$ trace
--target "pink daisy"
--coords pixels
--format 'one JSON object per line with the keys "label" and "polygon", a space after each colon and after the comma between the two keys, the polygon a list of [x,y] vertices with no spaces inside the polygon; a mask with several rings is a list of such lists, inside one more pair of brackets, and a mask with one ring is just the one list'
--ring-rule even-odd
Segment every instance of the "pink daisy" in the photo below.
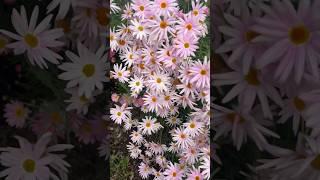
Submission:
{"label": "pink daisy", "polygon": [[178,10],[178,7],[177,9],[178,3],[175,1],[177,0],[155,0],[153,4],[153,6],[155,14],[160,15],[167,16],[171,16],[171,12],[172,13]]}
{"label": "pink daisy", "polygon": [[298,11],[296,10],[291,2],[287,0],[282,1],[273,1],[272,6],[271,7],[263,6],[266,14],[263,18],[257,20],[258,24],[252,28],[261,35],[260,41],[272,42],[272,46],[264,52],[264,54],[257,61],[258,68],[262,68],[272,63],[276,63],[277,66],[273,73],[276,78],[283,82],[293,75],[295,79],[295,81],[299,83],[305,73],[311,73],[314,77],[319,78],[319,70],[318,72],[319,61],[316,60],[319,55],[318,51],[319,47],[318,43],[320,40],[320,35],[318,32],[318,27],[316,22],[318,21],[317,17],[312,14],[312,6],[311,1],[299,1]]}
{"label": "pink daisy", "polygon": [[198,48],[197,43],[198,43],[198,39],[193,36],[189,34],[185,34],[187,35],[177,35],[179,36],[175,39],[175,43],[174,47],[176,48],[176,54],[180,57],[186,58],[189,56],[195,56],[195,52]]}
{"label": "pink daisy", "polygon": [[195,85],[199,88],[210,87],[210,63],[207,59],[207,57],[205,57],[203,62],[199,61],[196,61],[195,64],[190,67],[190,73],[192,77],[190,81],[191,83],[195,83]]}
{"label": "pink daisy", "polygon": [[28,108],[24,106],[23,102],[13,101],[5,105],[4,112],[4,117],[5,117],[8,124],[13,127],[22,128],[25,124],[26,119],[27,119],[30,112]]}
{"label": "pink daisy", "polygon": [[165,175],[166,179],[171,180],[182,180],[183,175],[183,171],[181,171],[179,165],[175,163],[174,165],[171,161],[169,165],[167,168],[164,172],[163,174]]}
{"label": "pink daisy", "polygon": [[202,174],[201,173],[200,169],[198,168],[193,167],[190,171],[187,176],[187,180],[204,180],[204,178]]}

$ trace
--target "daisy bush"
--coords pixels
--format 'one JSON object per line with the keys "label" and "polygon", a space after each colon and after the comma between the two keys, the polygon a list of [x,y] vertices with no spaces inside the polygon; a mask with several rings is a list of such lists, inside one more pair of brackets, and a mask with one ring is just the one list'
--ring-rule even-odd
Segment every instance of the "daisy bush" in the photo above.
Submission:
{"label": "daisy bush", "polygon": [[110,117],[113,122],[127,131],[128,141],[126,148],[130,156],[138,166],[134,167],[141,179],[210,179],[210,149],[209,138],[210,116],[210,66],[207,19],[209,13],[206,1],[195,1],[157,0],[152,1],[138,0],[131,1],[111,1],[111,16],[120,19],[110,28],[110,47],[113,55],[111,60],[113,64],[110,76],[116,87],[112,95],[113,106],[110,110]]}
{"label": "daisy bush", "polygon": [[319,17],[318,10],[320,1],[302,0],[298,1],[286,0],[222,0],[213,2],[213,27],[214,41],[213,46],[215,54],[214,62],[215,66],[213,80],[214,101],[212,105],[214,116],[214,148],[215,174],[215,178],[238,179],[272,179],[283,180],[320,179],[319,132],[319,51],[318,47],[319,31]]}
{"label": "daisy bush", "polygon": [[109,81],[108,73],[108,44],[107,40],[109,27],[109,2],[104,0],[0,0],[0,72],[1,76],[0,91],[1,96],[0,133],[0,179],[27,180],[106,179],[107,175],[107,162],[109,154],[109,143],[107,131],[108,125],[105,116],[105,112],[109,105],[105,101],[109,93],[105,87]]}

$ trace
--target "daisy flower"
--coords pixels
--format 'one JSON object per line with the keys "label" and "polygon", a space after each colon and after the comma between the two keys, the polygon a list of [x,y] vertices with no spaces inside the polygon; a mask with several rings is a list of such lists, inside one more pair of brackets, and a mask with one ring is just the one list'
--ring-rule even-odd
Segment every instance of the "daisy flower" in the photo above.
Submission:
{"label": "daisy flower", "polygon": [[151,134],[156,132],[162,128],[164,127],[159,123],[157,123],[157,119],[153,118],[149,116],[146,116],[143,120],[142,118],[142,122],[139,122],[138,128],[141,132],[143,134],[151,135]]}
{"label": "daisy flower", "polygon": [[256,18],[254,15],[250,16],[248,8],[243,9],[247,12],[240,18],[235,17],[229,14],[225,14],[224,16],[227,21],[230,25],[224,25],[219,27],[219,30],[229,38],[218,48],[216,50],[217,53],[226,53],[232,51],[230,56],[228,57],[227,62],[231,64],[232,63],[240,62],[243,66],[243,72],[246,73],[249,71],[250,66],[255,65],[256,61],[261,55],[266,47],[265,48],[265,43],[257,42],[253,41],[261,34],[252,29],[255,24],[254,18]]}
{"label": "daisy flower", "polygon": [[195,52],[198,48],[197,43],[198,43],[198,39],[193,36],[189,34],[185,34],[187,35],[177,35],[179,36],[175,39],[175,43],[174,47],[176,48],[176,52],[179,57],[186,58],[189,56],[195,56]]}
{"label": "daisy flower", "polygon": [[20,13],[15,9],[13,10],[11,18],[13,26],[18,34],[13,33],[5,30],[0,30],[0,32],[16,41],[11,43],[6,47],[14,49],[14,54],[17,55],[22,54],[26,52],[27,56],[29,60],[32,65],[37,65],[41,68],[48,68],[47,63],[44,61],[46,60],[54,64],[58,64],[60,59],[64,59],[60,55],[53,51],[51,49],[63,46],[63,43],[57,40],[62,37],[64,33],[62,29],[55,29],[47,30],[50,24],[52,18],[52,14],[48,16],[37,25],[36,25],[39,13],[39,7],[37,6],[34,8],[29,22],[28,22],[25,8],[21,5]]}
{"label": "daisy flower", "polygon": [[111,71],[112,75],[113,78],[117,79],[121,82],[123,83],[128,81],[129,79],[128,80],[129,74],[130,74],[128,70],[126,70],[126,66],[125,65],[122,69],[122,64],[118,65],[119,64],[114,64],[113,68],[114,70],[115,71]]}
{"label": "daisy flower", "polygon": [[178,128],[174,130],[172,137],[173,141],[177,143],[178,147],[182,149],[185,149],[193,145],[194,143],[191,138],[190,135],[185,132],[185,130],[180,129],[182,128]]}
{"label": "daisy flower", "polygon": [[[94,95],[89,98],[83,95],[79,96],[78,90],[77,88],[73,88],[71,89],[66,89],[66,92],[70,93],[71,95],[70,99],[64,101],[68,103],[70,103],[69,104],[66,109],[67,111],[76,110],[78,114],[79,113],[87,114],[89,105],[95,101]],[[96,92],[92,93],[95,95],[98,93]]]}
{"label": "daisy flower", "polygon": [[129,111],[133,108],[129,107],[127,107],[127,104],[123,104],[122,106],[115,105],[115,108],[111,108],[110,111],[111,116],[109,117],[114,121],[116,122],[114,123],[120,124],[125,120],[130,118],[131,116],[131,112]]}
{"label": "daisy flower", "polygon": [[154,13],[161,16],[161,15],[166,16],[171,16],[173,12],[176,12],[178,10],[177,5],[178,7],[178,2],[177,4],[176,0],[155,0],[153,3]]}
{"label": "daisy flower", "polygon": [[6,118],[6,122],[11,126],[13,127],[22,128],[25,124],[27,118],[30,113],[29,109],[27,107],[26,108],[22,102],[14,101],[11,102],[5,105],[4,112],[4,117]]}
{"label": "daisy flower", "polygon": [[131,78],[130,82],[129,80],[129,86],[131,89],[131,91],[133,91],[137,93],[140,93],[142,90],[144,86],[144,79],[143,81],[142,77],[137,77],[139,76],[134,75],[134,78]]}
{"label": "daisy flower", "polygon": [[134,159],[135,159],[139,157],[142,151],[139,147],[131,143],[128,145],[127,146],[128,151],[129,149],[130,157]]}
{"label": "daisy flower", "polygon": [[283,82],[287,80],[292,75],[294,76],[294,80],[298,83],[300,83],[304,74],[308,72],[312,74],[315,78],[319,78],[319,72],[317,68],[320,62],[314,59],[320,55],[317,51],[318,48],[316,44],[320,39],[320,35],[318,32],[318,28],[314,23],[317,19],[317,17],[312,15],[312,8],[313,4],[309,1],[299,1],[297,11],[291,2],[286,0],[285,1],[273,2],[271,7],[267,6],[263,6],[264,11],[266,14],[264,17],[257,20],[258,24],[253,27],[253,30],[261,34],[261,41],[272,43],[272,44],[262,55],[258,60],[257,63],[258,68],[262,68],[272,63],[276,63],[277,65],[274,71],[274,77]]}
{"label": "daisy flower", "polygon": [[200,169],[198,168],[193,167],[190,171],[187,176],[187,180],[204,180],[204,178],[202,174],[201,173]]}
{"label": "daisy flower", "polygon": [[135,12],[134,11],[134,15],[141,19],[145,19],[145,17],[147,17],[151,10],[151,2],[148,0],[132,0],[132,8]]}
{"label": "daisy flower", "polygon": [[200,28],[199,20],[193,16],[187,14],[182,18],[179,19],[178,24],[176,27],[178,31],[179,35],[180,33],[184,35],[190,34],[194,36],[196,38],[199,34],[200,36],[200,32],[201,26]]}
{"label": "daisy flower", "polygon": [[75,134],[79,141],[87,145],[90,144],[92,144],[96,142],[95,131],[94,126],[94,122],[92,120],[83,118],[79,127],[75,132]]}
{"label": "daisy flower", "polygon": [[160,73],[154,73],[151,77],[149,81],[147,82],[150,83],[150,88],[154,89],[157,93],[160,93],[168,91],[168,88],[170,84],[169,79],[169,78],[166,74]]}
{"label": "daisy flower", "polygon": [[232,89],[226,94],[222,101],[224,103],[228,102],[234,98],[234,97],[238,96],[239,102],[249,109],[251,109],[256,99],[258,99],[261,104],[263,111],[264,117],[272,118],[272,114],[270,108],[268,97],[276,103],[281,106],[283,104],[282,99],[275,87],[271,83],[266,80],[261,71],[258,70],[253,67],[247,73],[243,73],[239,66],[231,66],[234,71],[220,74],[216,74],[213,76],[214,80],[213,84],[216,86],[233,85]]}
{"label": "daisy flower", "polygon": [[192,146],[188,148],[183,150],[183,152],[182,152],[185,158],[186,158],[186,162],[190,164],[195,164],[196,162],[197,160],[198,162],[199,156],[198,147],[196,146]]}
{"label": "daisy flower", "polygon": [[195,62],[195,64],[190,67],[190,74],[192,77],[190,80],[191,83],[195,83],[198,88],[210,87],[210,62],[208,61],[206,55],[203,62],[199,61]]}
{"label": "daisy flower", "polygon": [[157,112],[161,106],[160,97],[156,95],[148,93],[146,94],[145,94],[143,98],[144,104],[147,108],[148,110],[153,112]]}
{"label": "daisy flower", "polygon": [[135,20],[131,20],[132,25],[128,27],[133,31],[132,33],[137,39],[142,40],[146,40],[147,38],[147,33],[149,33],[147,29],[145,28],[147,28],[143,23],[138,21],[139,20],[133,19]]}
{"label": "daisy flower", "polygon": [[233,143],[236,147],[239,151],[241,147],[246,142],[248,137],[252,139],[260,150],[264,149],[269,145],[265,137],[266,136],[270,136],[276,138],[280,137],[275,133],[265,127],[268,121],[264,120],[257,120],[250,112],[240,105],[233,110],[218,106],[215,106],[214,117],[215,118],[214,129],[216,133],[214,137],[214,140],[221,136],[226,136],[230,133],[233,140]]}
{"label": "daisy flower", "polygon": [[130,135],[132,142],[133,142],[139,145],[143,142],[144,139],[142,135],[139,131],[133,131]]}
{"label": "daisy flower", "polygon": [[55,153],[61,151],[67,150],[73,148],[73,145],[63,144],[59,144],[48,146],[48,145],[51,140],[51,134],[47,133],[40,137],[36,143],[32,144],[24,138],[19,136],[15,136],[19,143],[20,148],[12,147],[6,147],[0,148],[1,153],[0,158],[2,166],[7,167],[1,172],[0,177],[7,180],[12,179],[40,179],[44,180],[55,179],[62,179],[68,172],[67,167],[71,166],[63,158],[65,157]]}
{"label": "daisy flower", "polygon": [[99,90],[103,90],[103,82],[107,82],[106,75],[106,68],[107,64],[105,63],[107,59],[107,53],[104,53],[105,50],[104,47],[99,48],[95,53],[92,52],[87,48],[80,43],[78,43],[77,47],[79,54],[79,56],[70,51],[66,51],[66,56],[73,62],[66,62],[59,66],[60,69],[67,71],[57,76],[61,79],[69,81],[67,85],[68,88],[72,87],[79,86],[79,96],[85,95],[86,98],[90,98],[96,86]]}
{"label": "daisy flower", "polygon": [[159,16],[155,16],[157,17],[153,20],[149,20],[147,24],[147,26],[151,28],[150,31],[149,38],[153,38],[149,40],[158,41],[162,41],[160,40],[164,39],[168,40],[169,34],[173,34],[174,30],[174,28],[172,27],[175,23],[174,19],[167,17],[160,18]]}
{"label": "daisy flower", "polygon": [[181,170],[180,169],[179,165],[175,163],[174,165],[171,161],[169,165],[167,168],[164,172],[163,174],[165,175],[166,179],[171,180],[182,180],[183,175],[183,171]]}
{"label": "daisy flower", "polygon": [[138,170],[140,175],[143,179],[147,179],[149,176],[150,175],[152,174],[152,169],[146,164],[142,162],[141,162],[139,166],[139,169]]}
{"label": "daisy flower", "polygon": [[125,64],[128,68],[132,67],[132,65],[136,63],[135,60],[136,62],[139,58],[139,57],[137,53],[134,49],[135,48],[130,48],[126,51],[125,52],[125,53],[120,56],[120,57]]}
{"label": "daisy flower", "polygon": [[197,136],[202,132],[203,124],[202,122],[197,121],[194,119],[190,119],[188,122],[184,123],[185,131],[188,134],[192,137]]}

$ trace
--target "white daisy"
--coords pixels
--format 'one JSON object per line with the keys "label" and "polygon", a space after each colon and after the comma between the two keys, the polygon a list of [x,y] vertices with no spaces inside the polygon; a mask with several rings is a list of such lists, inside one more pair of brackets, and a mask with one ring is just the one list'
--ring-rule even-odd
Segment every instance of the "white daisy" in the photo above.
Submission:
{"label": "white daisy", "polygon": [[115,108],[111,108],[110,111],[111,116],[109,117],[114,121],[116,122],[114,123],[120,124],[126,119],[131,118],[131,114],[130,109],[133,109],[130,107],[126,107],[126,104],[124,104],[121,106],[115,105]]}
{"label": "white daisy", "polygon": [[27,19],[27,14],[24,6],[21,6],[21,14],[18,13],[16,9],[13,10],[11,18],[14,27],[18,34],[15,34],[5,30],[0,30],[0,32],[13,39],[17,42],[13,42],[7,45],[7,47],[14,49],[14,53],[17,55],[27,52],[27,56],[31,64],[33,65],[37,64],[40,68],[48,68],[47,63],[44,61],[46,60],[54,64],[58,64],[60,59],[64,59],[60,55],[50,49],[63,46],[63,43],[56,40],[64,35],[62,29],[55,29],[47,30],[50,24],[52,18],[52,14],[48,16],[37,25],[36,25],[39,13],[39,7],[37,6],[34,8],[29,23]]}
{"label": "white daisy", "polygon": [[112,75],[113,78],[117,79],[121,82],[123,83],[128,81],[129,79],[128,80],[129,74],[130,74],[128,70],[126,70],[126,66],[125,65],[122,69],[122,64],[118,65],[119,64],[114,64],[113,68],[114,70],[115,71],[111,71]]}
{"label": "white daisy", "polygon": [[15,138],[19,141],[20,148],[10,147],[0,148],[1,153],[0,158],[2,165],[7,168],[0,173],[0,177],[7,180],[14,179],[24,179],[28,180],[35,179],[47,180],[52,179],[61,179],[67,176],[68,171],[67,167],[71,166],[62,158],[66,157],[55,153],[56,152],[70,149],[74,146],[70,145],[61,144],[53,145],[48,147],[48,145],[51,140],[51,134],[47,133],[40,137],[36,144],[32,144],[27,140],[22,137],[16,136]]}
{"label": "white daisy", "polygon": [[99,48],[96,53],[91,52],[91,51],[80,43],[78,43],[77,47],[79,56],[68,50],[66,53],[67,57],[73,62],[66,62],[59,66],[59,68],[67,72],[65,72],[59,75],[59,79],[68,80],[67,88],[74,87],[79,85],[79,95],[85,95],[85,97],[90,98],[92,94],[96,87],[100,90],[104,89],[103,88],[103,82],[107,82],[106,74],[107,64],[106,62],[107,58],[107,54],[104,47]]}
{"label": "white daisy", "polygon": [[158,120],[149,116],[147,116],[143,119],[141,120],[144,122],[139,122],[138,128],[141,132],[143,134],[151,135],[151,134],[156,132],[162,128],[164,127],[159,123],[156,121]]}
{"label": "white daisy", "polygon": [[175,129],[172,136],[173,136],[172,138],[174,142],[176,142],[179,148],[184,149],[189,147],[193,145],[194,145],[194,143],[191,138],[190,135],[185,132],[186,131],[179,128],[178,128],[176,129]]}

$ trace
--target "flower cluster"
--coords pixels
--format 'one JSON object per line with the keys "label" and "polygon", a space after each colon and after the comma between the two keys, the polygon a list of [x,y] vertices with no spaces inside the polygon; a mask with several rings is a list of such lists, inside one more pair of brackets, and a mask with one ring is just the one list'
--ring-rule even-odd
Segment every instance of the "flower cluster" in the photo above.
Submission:
{"label": "flower cluster", "polygon": [[[1,70],[7,70],[12,64],[16,64],[16,72],[20,76],[11,83],[17,88],[12,88],[10,83],[6,86],[14,93],[2,94],[4,102],[4,107],[1,115],[7,123],[2,128],[6,127],[9,131],[2,131],[4,138],[19,132],[28,138],[17,137],[21,148],[0,148],[0,156],[1,164],[9,169],[1,169],[0,177],[6,179],[77,179],[73,174],[75,170],[67,170],[71,165],[64,161],[64,154],[55,154],[55,152],[70,149],[71,145],[54,145],[47,148],[49,142],[59,144],[59,142],[81,144],[73,153],[80,153],[73,156],[78,158],[82,157],[81,151],[76,151],[85,145],[94,144],[90,146],[85,146],[99,152],[103,163],[107,158],[109,151],[107,132],[107,122],[104,118],[105,108],[105,99],[99,97],[105,97],[108,92],[104,90],[105,83],[109,80],[107,76],[107,54],[108,19],[109,3],[105,0],[78,0],[22,1],[9,0],[1,2],[0,6],[8,9],[1,14],[12,18],[1,20],[0,39],[0,54],[5,65]],[[33,144],[26,141],[37,138],[39,143]],[[7,139],[0,144],[8,146]],[[105,176],[106,172],[100,172],[99,176]],[[50,142],[51,136],[54,141]]]}
{"label": "flower cluster", "polygon": [[[139,173],[142,179],[150,178],[157,179],[210,179],[210,157],[209,136],[210,114],[210,67],[209,60],[206,56],[196,58],[202,39],[206,37],[207,33],[206,18],[208,14],[208,9],[205,2],[199,1],[191,1],[189,9],[182,10],[176,0],[134,0],[125,5],[121,13],[122,23],[118,26],[110,29],[110,44],[111,50],[116,52],[120,59],[114,65],[110,75],[123,90],[112,95],[114,106],[110,111],[111,119],[117,124],[123,125],[126,130],[130,132],[130,142],[127,147],[131,157],[139,161]],[[112,13],[118,13],[121,9],[113,1],[111,7]],[[126,94],[128,98],[122,101],[118,99],[120,93],[122,97]]]}
{"label": "flower cluster", "polygon": [[[262,161],[260,156],[253,162],[254,166],[250,166],[252,171],[246,178],[261,179],[256,177],[263,174],[273,174],[266,179],[316,179],[320,178],[319,133],[319,105],[320,101],[319,86],[319,57],[320,53],[317,43],[320,37],[319,14],[318,16],[319,1],[301,0],[302,1],[280,0],[269,1],[265,0],[242,0],[214,1],[215,11],[214,17],[215,45],[214,51],[217,55],[216,64],[216,73],[213,75],[216,97],[213,107],[214,111],[214,127],[215,135],[214,140],[217,144],[229,141],[239,150],[252,142],[257,146],[258,152],[266,151],[274,159],[267,158]],[[288,141],[281,139],[287,137],[283,132],[291,133],[294,140],[295,149],[288,149],[283,144]],[[223,163],[220,159],[216,161],[223,167]],[[291,129],[288,132],[284,129]]]}

